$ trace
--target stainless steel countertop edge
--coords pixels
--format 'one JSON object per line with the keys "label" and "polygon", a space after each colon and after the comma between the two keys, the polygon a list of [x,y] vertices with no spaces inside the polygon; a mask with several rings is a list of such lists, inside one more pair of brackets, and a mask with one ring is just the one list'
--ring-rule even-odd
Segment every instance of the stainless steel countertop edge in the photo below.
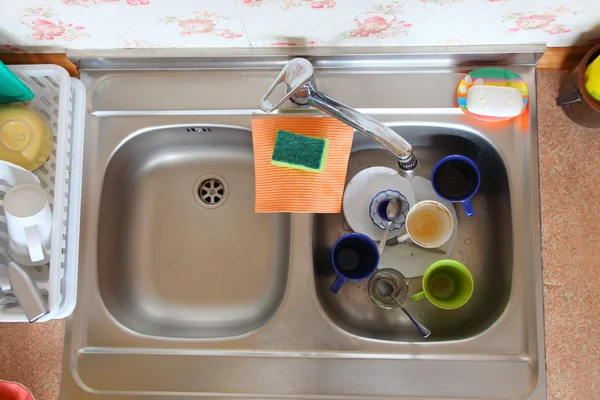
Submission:
{"label": "stainless steel countertop edge", "polygon": [[[293,56],[319,57],[322,62],[316,61],[316,68],[338,68],[345,58],[371,51],[377,61],[362,63],[351,68],[417,68],[422,65],[426,68],[438,68],[479,65],[483,66],[500,65],[522,66],[532,70],[535,78],[535,64],[545,49],[545,45],[468,46],[425,48],[407,47],[272,49],[267,48],[231,49],[172,49],[97,51],[92,52],[83,50],[70,51],[67,56],[80,65],[83,75],[119,72],[129,72],[154,70],[165,71],[229,68],[233,69],[254,68],[269,68]],[[541,243],[539,197],[539,164],[532,162],[526,178],[533,190],[522,208],[532,211],[526,218],[530,220],[532,228],[530,260],[532,264],[531,278],[536,290],[535,302],[528,304],[524,314],[535,315],[537,337],[527,336],[527,347],[535,347],[537,356],[532,362],[540,364],[537,369],[537,382],[532,382],[532,391],[527,398],[537,400],[546,399],[545,353],[543,307]],[[255,114],[251,109],[211,110],[164,110],[156,113],[152,110],[94,110],[91,106],[92,99],[88,98],[88,116],[101,119],[116,117],[140,118],[150,114],[156,116],[162,112],[165,117],[181,117],[187,119],[197,116],[214,116],[221,112],[227,115],[238,113],[241,119]],[[537,122],[537,94],[530,90],[530,139],[524,156],[530,159],[534,156],[538,161]],[[70,317],[65,350],[65,370],[76,372],[77,357],[70,347],[72,337],[70,333],[73,321]],[[388,109],[381,107],[363,108],[366,112],[376,115],[412,113],[413,109],[404,108]],[[434,107],[441,114],[460,116],[454,108]],[[80,348],[77,354],[94,353],[94,346]],[[78,334],[82,339],[89,327],[81,325]],[[290,396],[273,396],[284,398],[305,398],[291,393]],[[313,223],[302,217],[300,227]],[[372,353],[374,359],[385,359],[385,355]],[[219,56],[219,59],[205,60],[201,57]],[[416,114],[425,113],[424,108],[415,108]],[[132,355],[143,352],[143,348],[138,348]],[[331,399],[344,397],[327,395]],[[121,392],[105,391],[116,395]],[[249,64],[233,66],[240,62]],[[163,392],[166,397],[171,392]],[[227,355],[223,351],[218,355]],[[224,398],[228,394],[220,393]],[[314,398],[312,394],[305,397]],[[127,354],[127,346],[123,350]],[[447,354],[449,360],[453,358]]]}

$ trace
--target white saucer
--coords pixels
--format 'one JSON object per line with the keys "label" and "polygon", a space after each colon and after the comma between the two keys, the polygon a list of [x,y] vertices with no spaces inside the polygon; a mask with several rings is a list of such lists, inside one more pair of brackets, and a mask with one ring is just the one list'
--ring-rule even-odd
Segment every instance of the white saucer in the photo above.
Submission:
{"label": "white saucer", "polygon": [[[383,233],[383,229],[375,224],[371,216],[371,208],[373,199],[389,191],[396,191],[402,194],[411,208],[415,203],[415,192],[408,180],[400,176],[395,170],[385,167],[372,167],[363,170],[356,174],[348,184],[344,193],[343,200],[343,211],[346,221],[353,231],[364,234],[376,241],[380,240]],[[394,224],[388,238],[393,238],[403,233],[404,220],[398,219]]]}
{"label": "white saucer", "polygon": [[[455,209],[454,204],[443,199],[436,194],[431,184],[431,180],[419,176],[412,178],[410,182],[416,196],[416,202],[427,200],[434,200],[439,202],[445,206],[449,210],[454,221],[454,227],[450,239],[438,249],[444,250],[446,254],[442,254],[434,253],[413,245],[401,244],[386,247],[380,259],[379,268],[392,268],[397,270],[403,274],[406,278],[410,278],[422,276],[430,265],[438,260],[450,258],[450,254],[453,250],[457,239],[458,223],[457,215]],[[396,232],[396,236],[406,231],[403,228]]]}

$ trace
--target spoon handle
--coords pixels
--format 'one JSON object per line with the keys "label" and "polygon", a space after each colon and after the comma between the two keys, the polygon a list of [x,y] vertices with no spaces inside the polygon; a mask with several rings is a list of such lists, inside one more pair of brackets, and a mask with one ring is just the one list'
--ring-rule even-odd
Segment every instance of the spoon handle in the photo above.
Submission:
{"label": "spoon handle", "polygon": [[422,336],[423,338],[427,338],[431,335],[431,331],[415,319],[404,307],[400,306],[402,310],[407,316],[411,321],[415,327],[419,332]]}
{"label": "spoon handle", "polygon": [[381,239],[378,246],[379,255],[381,255],[383,252],[386,245],[387,239],[392,225],[392,221],[389,221],[387,224]]}
{"label": "spoon handle", "polygon": [[403,307],[401,303],[394,295],[390,296],[398,306],[398,307],[402,309],[402,310],[411,321],[415,327],[419,332],[422,336],[423,338],[427,338],[431,335],[431,331],[419,322]]}

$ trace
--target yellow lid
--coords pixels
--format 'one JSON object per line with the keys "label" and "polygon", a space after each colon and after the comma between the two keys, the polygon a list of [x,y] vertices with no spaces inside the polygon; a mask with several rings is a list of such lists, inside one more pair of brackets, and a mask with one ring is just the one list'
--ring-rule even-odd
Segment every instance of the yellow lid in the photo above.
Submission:
{"label": "yellow lid", "polygon": [[36,110],[20,105],[0,105],[0,160],[7,161],[32,171],[40,167],[48,158],[53,148],[52,131],[47,121]]}
{"label": "yellow lid", "polygon": [[3,124],[0,128],[0,143],[10,150],[17,151],[22,151],[26,149],[32,141],[33,133],[30,125],[24,121],[16,120],[12,120]]}
{"label": "yellow lid", "polygon": [[587,66],[585,74],[585,85],[586,89],[592,97],[593,97],[600,102],[600,56],[599,56]]}

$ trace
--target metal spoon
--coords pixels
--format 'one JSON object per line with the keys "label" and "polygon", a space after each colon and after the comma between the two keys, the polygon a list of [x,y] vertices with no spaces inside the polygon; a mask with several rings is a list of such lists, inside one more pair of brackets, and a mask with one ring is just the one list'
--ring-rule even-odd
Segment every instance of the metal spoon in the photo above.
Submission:
{"label": "metal spoon", "polygon": [[394,221],[401,214],[402,204],[401,200],[394,196],[389,202],[386,208],[386,216],[388,220],[387,224],[381,239],[378,246],[378,250],[380,255],[382,254],[386,244],[388,236]]}
{"label": "metal spoon", "polygon": [[401,215],[402,209],[402,201],[397,197],[393,197],[389,202],[386,208],[386,216],[390,221],[394,221],[395,220]]}
{"label": "metal spoon", "polygon": [[419,332],[423,338],[427,338],[431,335],[431,331],[416,320],[402,305],[400,301],[395,297],[393,292],[394,290],[391,284],[383,279],[378,281],[376,286],[377,290],[381,296],[391,297],[396,304],[398,305],[411,321],[415,327]]}

